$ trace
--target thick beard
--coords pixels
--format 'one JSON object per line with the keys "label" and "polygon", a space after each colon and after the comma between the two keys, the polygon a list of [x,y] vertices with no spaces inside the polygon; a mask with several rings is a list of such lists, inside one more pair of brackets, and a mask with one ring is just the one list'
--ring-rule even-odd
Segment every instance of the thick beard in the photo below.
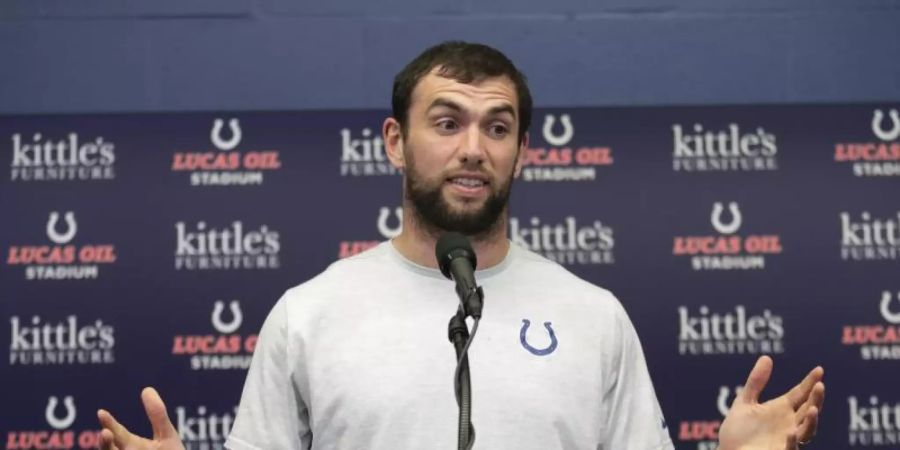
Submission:
{"label": "thick beard", "polygon": [[405,195],[412,205],[417,222],[428,232],[436,236],[444,232],[458,232],[477,240],[486,238],[498,231],[497,227],[502,226],[500,219],[507,207],[513,177],[511,173],[496,192],[491,192],[481,207],[474,211],[462,212],[454,211],[443,195],[442,191],[444,178],[439,179],[436,185],[432,186],[426,185],[414,167],[413,161],[407,161],[407,169],[405,179]]}

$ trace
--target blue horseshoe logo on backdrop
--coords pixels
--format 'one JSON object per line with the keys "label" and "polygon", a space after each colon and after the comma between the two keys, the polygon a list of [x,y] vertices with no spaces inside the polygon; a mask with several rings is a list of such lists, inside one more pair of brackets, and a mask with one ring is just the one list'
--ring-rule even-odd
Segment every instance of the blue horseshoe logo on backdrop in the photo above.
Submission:
{"label": "blue horseshoe logo on backdrop", "polygon": [[551,340],[551,342],[549,346],[543,349],[538,349],[530,345],[527,341],[527,331],[530,326],[530,320],[526,319],[522,319],[523,325],[520,331],[520,341],[523,347],[532,354],[539,356],[545,356],[554,352],[557,347],[558,343],[554,330],[553,330],[551,322],[544,322],[544,326],[548,332]]}

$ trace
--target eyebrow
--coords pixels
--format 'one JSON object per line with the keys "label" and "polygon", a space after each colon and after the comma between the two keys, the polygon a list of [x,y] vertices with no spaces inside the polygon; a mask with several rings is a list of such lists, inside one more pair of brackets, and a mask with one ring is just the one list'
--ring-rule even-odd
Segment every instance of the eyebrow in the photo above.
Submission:
{"label": "eyebrow", "polygon": [[[457,112],[462,112],[463,108],[461,105],[451,100],[444,98],[436,98],[431,104],[428,109],[429,111],[435,108],[444,107]],[[514,119],[517,117],[515,108],[508,104],[504,104],[490,108],[487,115],[498,115],[506,113],[510,114]]]}
{"label": "eyebrow", "polygon": [[513,118],[513,119],[517,118],[515,109],[509,104],[502,105],[493,107],[488,111],[488,115],[499,115],[505,113],[509,113]]}
{"label": "eyebrow", "polygon": [[431,104],[428,109],[429,111],[435,108],[444,107],[453,110],[457,112],[462,112],[463,110],[462,106],[455,102],[444,98],[436,98]]}

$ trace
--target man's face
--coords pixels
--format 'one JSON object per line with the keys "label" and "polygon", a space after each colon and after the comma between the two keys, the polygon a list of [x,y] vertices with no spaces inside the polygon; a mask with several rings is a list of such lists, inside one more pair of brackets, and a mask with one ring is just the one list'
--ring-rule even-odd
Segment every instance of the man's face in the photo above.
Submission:
{"label": "man's face", "polygon": [[426,225],[445,231],[456,231],[473,236],[491,232],[507,206],[512,179],[519,169],[521,151],[517,136],[518,126],[517,98],[514,85],[507,77],[488,78],[471,84],[464,84],[432,73],[424,76],[414,90],[408,114],[407,134],[404,140],[405,192],[420,220],[424,220]]}

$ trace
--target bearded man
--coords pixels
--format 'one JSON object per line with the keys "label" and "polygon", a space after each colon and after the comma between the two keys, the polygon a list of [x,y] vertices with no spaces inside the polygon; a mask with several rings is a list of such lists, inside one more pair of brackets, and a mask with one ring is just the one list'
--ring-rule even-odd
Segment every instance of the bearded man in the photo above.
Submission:
{"label": "bearded man", "polygon": [[[403,174],[403,226],[401,235],[357,256],[336,262],[320,275],[287,291],[270,312],[262,328],[227,447],[233,450],[286,449],[451,449],[457,445],[457,410],[451,380],[456,362],[443,330],[457,297],[437,267],[434,251],[438,237],[451,230],[470,238],[480,266],[475,275],[487,296],[477,342],[469,349],[474,403],[472,413],[478,431],[476,448],[502,450],[649,450],[674,448],[649,376],[638,335],[620,303],[610,292],[582,280],[559,265],[510,242],[507,235],[508,201],[514,178],[519,174],[527,147],[533,102],[524,77],[503,53],[483,45],[449,41],[426,50],[396,75],[392,99],[393,115],[384,121],[382,132],[388,158]],[[720,431],[720,449],[792,449],[813,436],[824,395],[821,367],[815,369],[789,393],[763,404],[757,400],[772,371],[772,361],[765,356],[758,361]],[[152,440],[132,435],[106,411],[99,411],[104,449],[183,449],[157,392],[148,387],[142,395],[155,434]],[[552,349],[534,349],[519,340],[523,322],[543,325],[557,343]]]}

